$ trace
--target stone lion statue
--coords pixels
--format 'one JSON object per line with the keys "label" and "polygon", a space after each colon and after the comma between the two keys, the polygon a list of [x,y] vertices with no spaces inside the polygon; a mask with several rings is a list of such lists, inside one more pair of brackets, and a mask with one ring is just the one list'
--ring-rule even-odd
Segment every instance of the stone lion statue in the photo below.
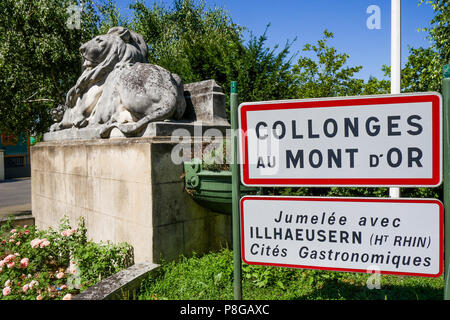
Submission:
{"label": "stone lion statue", "polygon": [[107,34],[98,36],[82,45],[80,49],[83,59],[83,72],[75,85],[67,93],[65,105],[52,110],[52,117],[58,122],[51,126],[50,131],[55,131],[70,128],[99,127],[101,137],[108,137],[113,128],[117,128],[125,134],[132,135],[146,127],[149,122],[160,121],[171,118],[181,119],[185,110],[186,106],[181,78],[161,67],[146,63],[147,45],[141,35],[122,27],[114,27],[109,30]]}

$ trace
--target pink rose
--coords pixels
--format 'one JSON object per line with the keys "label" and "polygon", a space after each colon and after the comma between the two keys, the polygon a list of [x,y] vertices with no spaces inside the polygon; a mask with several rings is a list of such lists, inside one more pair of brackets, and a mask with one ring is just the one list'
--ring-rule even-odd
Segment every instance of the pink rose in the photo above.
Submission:
{"label": "pink rose", "polygon": [[12,233],[16,233],[18,231],[15,229],[13,229],[9,232]]}
{"label": "pink rose", "polygon": [[36,284],[37,287],[38,283],[36,280],[32,280],[29,284],[29,288],[31,291]]}
{"label": "pink rose", "polygon": [[30,232],[29,230],[25,230],[24,232],[27,236]]}
{"label": "pink rose", "polygon": [[56,278],[59,279],[63,278],[64,276],[64,272],[59,272],[58,274],[57,272]]}
{"label": "pink rose", "polygon": [[3,296],[8,296],[11,292],[11,288],[8,286],[6,287],[2,290]]}
{"label": "pink rose", "polygon": [[30,244],[32,248],[37,248],[40,244],[42,241],[41,239],[37,238],[35,239],[33,239],[30,243]]}
{"label": "pink rose", "polygon": [[67,230],[65,230],[61,232],[61,235],[65,237],[68,235]]}
{"label": "pink rose", "polygon": [[0,267],[3,267],[6,263],[6,261],[2,260],[0,260]]}
{"label": "pink rose", "polygon": [[22,291],[25,292],[27,292],[29,288],[29,286],[30,285],[26,284],[22,287]]}
{"label": "pink rose", "polygon": [[5,284],[5,287],[10,287],[11,285],[11,280],[9,279],[5,282],[4,286]]}
{"label": "pink rose", "polygon": [[16,256],[12,254],[9,254],[8,256],[4,258],[4,262],[8,263],[12,261],[16,258]]}
{"label": "pink rose", "polygon": [[23,268],[27,268],[29,264],[29,258],[23,258],[20,262],[20,266]]}
{"label": "pink rose", "polygon": [[40,243],[40,246],[41,248],[46,247],[50,245],[50,242],[49,241],[45,239],[46,240],[42,239],[44,240]]}
{"label": "pink rose", "polygon": [[61,286],[60,289],[62,290],[67,289],[67,284],[66,286],[65,284]]}
{"label": "pink rose", "polygon": [[62,299],[63,300],[71,300],[72,299],[72,295],[69,293],[65,295]]}
{"label": "pink rose", "polygon": [[7,264],[8,269],[9,268],[13,268],[15,264],[13,261],[8,263]]}

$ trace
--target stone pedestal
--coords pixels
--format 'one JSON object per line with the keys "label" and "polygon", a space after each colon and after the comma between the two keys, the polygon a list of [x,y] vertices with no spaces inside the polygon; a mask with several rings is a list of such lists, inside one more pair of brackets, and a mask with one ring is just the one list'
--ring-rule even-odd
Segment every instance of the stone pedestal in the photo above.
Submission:
{"label": "stone pedestal", "polygon": [[184,92],[186,100],[186,109],[184,118],[189,120],[212,124],[224,124],[229,125],[226,114],[225,103],[225,95],[222,88],[212,79],[199,82],[184,84]]}
{"label": "stone pedestal", "polygon": [[231,216],[215,213],[196,204],[184,190],[183,165],[172,163],[171,154],[174,143],[168,138],[142,138],[50,141],[37,144],[31,148],[32,196],[32,211],[37,228],[57,227],[61,218],[66,215],[74,226],[78,217],[85,217],[89,238],[95,241],[129,242],[134,248],[135,262],[160,262],[160,257],[169,260],[178,258],[180,254],[189,255],[193,252],[202,253],[217,249],[231,242]]}

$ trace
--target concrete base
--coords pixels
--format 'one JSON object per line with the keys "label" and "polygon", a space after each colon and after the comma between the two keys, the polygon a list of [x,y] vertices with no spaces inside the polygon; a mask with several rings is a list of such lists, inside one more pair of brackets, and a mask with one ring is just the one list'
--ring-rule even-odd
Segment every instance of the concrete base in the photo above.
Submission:
{"label": "concrete base", "polygon": [[32,194],[32,210],[37,228],[57,227],[62,217],[66,215],[74,226],[78,217],[85,217],[89,238],[95,241],[127,242],[133,246],[136,263],[146,262],[159,263],[161,258],[168,260],[176,259],[182,254],[188,256],[193,252],[202,253],[218,249],[231,243],[231,216],[214,213],[196,204],[184,190],[183,165],[171,162],[171,152],[174,145],[169,139],[149,138],[130,138],[123,139],[47,142],[39,143],[31,148]]}

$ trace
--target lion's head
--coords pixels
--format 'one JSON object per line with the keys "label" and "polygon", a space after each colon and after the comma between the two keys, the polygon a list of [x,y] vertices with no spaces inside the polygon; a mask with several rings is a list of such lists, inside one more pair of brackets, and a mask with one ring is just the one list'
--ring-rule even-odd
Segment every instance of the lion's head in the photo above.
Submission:
{"label": "lion's head", "polygon": [[107,34],[97,36],[85,43],[79,48],[83,59],[83,72],[76,84],[69,92],[66,99],[66,107],[73,107],[77,98],[85,92],[89,85],[104,80],[115,67],[130,65],[139,62],[146,63],[147,47],[146,43],[141,35],[123,27],[114,27],[109,30]]}
{"label": "lion's head", "polygon": [[80,49],[83,59],[83,67],[89,69],[108,66],[113,61],[124,63],[146,62],[147,47],[141,35],[122,27],[114,27],[109,30],[107,34],[97,36],[92,39],[81,46]]}

